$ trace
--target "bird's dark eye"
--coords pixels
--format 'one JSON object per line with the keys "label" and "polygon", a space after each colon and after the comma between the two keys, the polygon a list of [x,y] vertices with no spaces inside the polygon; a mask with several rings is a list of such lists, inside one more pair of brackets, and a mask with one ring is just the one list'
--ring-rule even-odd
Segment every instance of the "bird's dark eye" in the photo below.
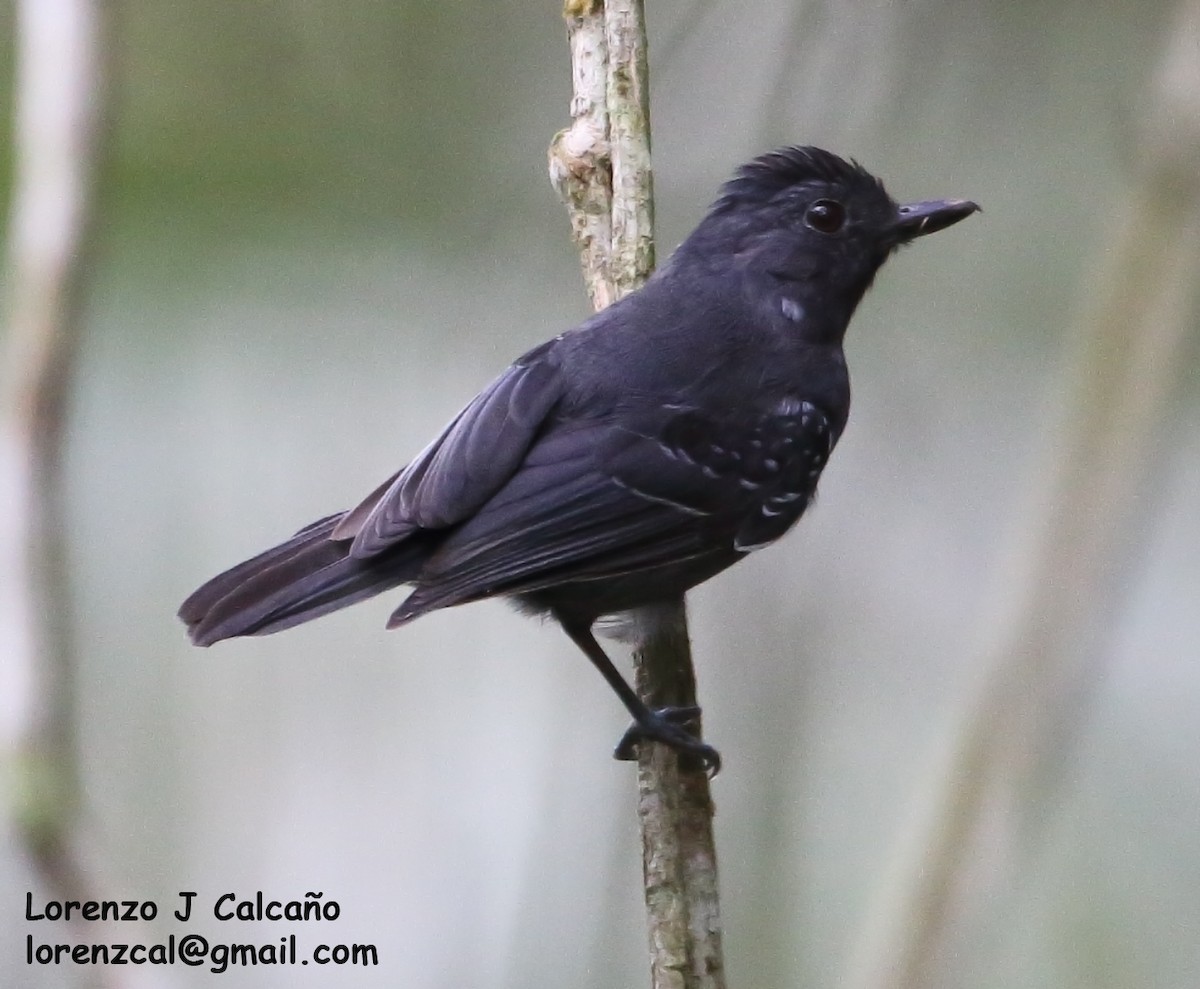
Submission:
{"label": "bird's dark eye", "polygon": [[834,200],[822,199],[816,201],[809,206],[805,214],[805,223],[814,230],[826,234],[835,234],[845,225],[846,213],[842,204]]}

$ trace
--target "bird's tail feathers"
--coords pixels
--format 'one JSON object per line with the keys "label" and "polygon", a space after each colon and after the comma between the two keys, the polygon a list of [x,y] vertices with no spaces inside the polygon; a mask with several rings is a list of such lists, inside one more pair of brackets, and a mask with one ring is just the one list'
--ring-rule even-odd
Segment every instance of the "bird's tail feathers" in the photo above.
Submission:
{"label": "bird's tail feathers", "polygon": [[350,605],[413,579],[428,550],[417,540],[397,546],[395,550],[375,558],[357,560],[349,555],[351,541],[330,538],[344,512],[313,522],[290,539],[214,577],[189,596],[178,611],[194,644],[204,646],[232,637],[269,634],[297,625]]}

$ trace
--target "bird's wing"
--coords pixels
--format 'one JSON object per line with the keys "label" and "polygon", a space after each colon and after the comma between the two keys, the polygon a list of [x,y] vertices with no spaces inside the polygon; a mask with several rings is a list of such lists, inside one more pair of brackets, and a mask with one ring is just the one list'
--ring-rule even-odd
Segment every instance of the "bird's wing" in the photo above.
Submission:
{"label": "bird's wing", "polygon": [[679,408],[653,436],[662,455],[653,459],[630,447],[631,456],[615,456],[611,465],[614,477],[628,490],[667,503],[675,501],[697,513],[721,518],[731,529],[734,549],[745,553],[778,539],[797,521],[815,493],[817,482],[838,436],[831,418],[813,403],[788,396],[764,413],[745,418]]}
{"label": "bird's wing", "polygon": [[405,467],[344,516],[332,534],[332,539],[353,539],[351,555],[360,559],[377,555],[419,529],[442,529],[468,519],[504,485],[519,466],[563,393],[558,366],[548,358],[549,344],[539,347],[514,363],[455,417],[443,432]]}
{"label": "bird's wing", "polygon": [[555,427],[531,448],[519,471],[473,516],[449,534],[422,569],[418,588],[393,619],[398,623],[429,610],[491,594],[517,593],[575,581],[604,579],[718,554],[744,553],[779,537],[800,517],[831,448],[829,420],[807,402],[749,423],[722,422],[687,410],[663,409],[641,421],[627,416],[619,426],[604,420],[567,422]]}

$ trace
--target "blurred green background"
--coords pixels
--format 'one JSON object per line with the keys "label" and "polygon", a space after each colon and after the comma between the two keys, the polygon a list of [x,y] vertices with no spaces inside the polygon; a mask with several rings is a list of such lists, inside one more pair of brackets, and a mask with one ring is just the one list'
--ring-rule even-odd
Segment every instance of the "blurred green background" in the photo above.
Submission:
{"label": "blurred green background", "polygon": [[[566,638],[491,603],[435,615],[392,635],[382,629],[395,594],[275,637],[191,649],[173,611],[202,579],[358,498],[399,466],[512,357],[588,312],[564,211],[546,180],[545,145],[568,120],[570,68],[558,3],[378,3],[367,0],[120,0],[114,10],[112,148],[104,170],[69,448],[70,522],[85,813],[106,896],[174,902],[176,890],[294,898],[319,889],[343,908],[333,931],[295,925],[198,925],[210,939],[376,942],[382,965],[366,970],[230,969],[227,987],[319,985],[526,989],[647,984],[632,768],[607,758],[627,718]],[[731,986],[832,986],[842,977],[915,796],[976,675],[982,635],[1058,401],[1065,330],[1133,169],[1146,89],[1171,27],[1169,3],[661,1],[648,4],[660,255],[684,237],[736,164],[779,143],[816,143],[863,161],[899,199],[970,196],[986,213],[893,259],[864,303],[847,339],[856,405],[815,507],[794,535],[692,595],[693,634],[707,734],[726,759],[714,789]],[[1078,721],[1037,827],[943,965],[947,985],[982,987],[1189,987],[1200,984],[1200,512],[1200,400],[1190,371],[1167,432],[1101,682],[1079,699]],[[0,984],[82,986],[87,970],[25,967],[25,934],[53,940],[63,933],[23,921],[24,890],[48,896],[6,828],[0,869]],[[171,986],[211,985],[211,974],[177,968],[133,973]],[[2,12],[5,101],[11,92],[12,12]]]}

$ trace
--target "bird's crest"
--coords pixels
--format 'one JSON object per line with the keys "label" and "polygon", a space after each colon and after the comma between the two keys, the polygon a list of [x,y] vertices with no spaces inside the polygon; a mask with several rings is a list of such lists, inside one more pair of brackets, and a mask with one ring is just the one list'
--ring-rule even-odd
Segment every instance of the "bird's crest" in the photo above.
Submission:
{"label": "bird's crest", "polygon": [[733,178],[726,182],[712,209],[712,213],[720,213],[741,204],[769,202],[781,192],[807,181],[817,181],[869,187],[883,191],[882,183],[856,162],[844,159],[826,150],[811,146],[789,146],[761,155],[738,169]]}

